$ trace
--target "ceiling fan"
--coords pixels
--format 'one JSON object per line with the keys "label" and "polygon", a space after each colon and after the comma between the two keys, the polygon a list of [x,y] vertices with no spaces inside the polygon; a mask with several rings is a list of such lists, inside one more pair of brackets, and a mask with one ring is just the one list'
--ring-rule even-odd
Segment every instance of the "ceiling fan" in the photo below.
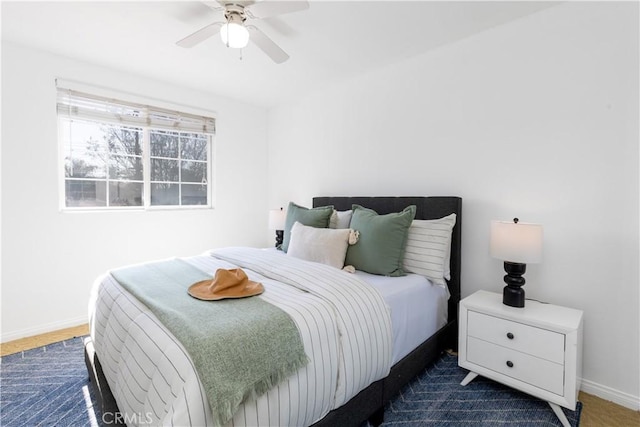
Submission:
{"label": "ceiling fan", "polygon": [[231,48],[244,48],[250,40],[276,63],[280,64],[289,59],[289,55],[259,29],[252,25],[247,25],[246,20],[256,20],[299,11],[307,9],[309,5],[306,0],[288,1],[225,0],[216,0],[214,3],[220,6],[211,6],[209,1],[204,3],[215,10],[224,10],[225,22],[214,22],[178,41],[177,45],[186,48],[190,48],[219,33],[224,44]]}

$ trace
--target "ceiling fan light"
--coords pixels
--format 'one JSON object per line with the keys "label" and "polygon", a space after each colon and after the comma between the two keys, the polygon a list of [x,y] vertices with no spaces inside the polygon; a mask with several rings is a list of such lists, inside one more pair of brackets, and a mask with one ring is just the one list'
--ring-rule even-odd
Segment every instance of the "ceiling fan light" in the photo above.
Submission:
{"label": "ceiling fan light", "polygon": [[220,31],[221,39],[225,45],[231,48],[243,48],[247,46],[249,39],[249,33],[245,26],[241,24],[231,22],[223,25]]}

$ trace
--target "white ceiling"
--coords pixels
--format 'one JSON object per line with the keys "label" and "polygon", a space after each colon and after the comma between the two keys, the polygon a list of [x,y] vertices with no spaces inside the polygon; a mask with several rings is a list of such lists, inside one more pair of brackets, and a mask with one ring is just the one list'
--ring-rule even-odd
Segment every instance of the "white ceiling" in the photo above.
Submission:
{"label": "white ceiling", "polygon": [[552,6],[556,2],[410,1],[331,1],[311,0],[308,10],[252,22],[284,49],[291,56],[287,62],[277,65],[251,43],[242,52],[243,59],[239,60],[239,50],[225,48],[217,35],[190,49],[178,47],[175,42],[212,22],[222,20],[222,14],[197,1],[143,2],[14,2],[2,1],[2,39],[115,69],[146,76],[182,86],[226,96],[256,105],[268,107],[288,102],[333,82],[354,78],[359,74],[397,62]]}

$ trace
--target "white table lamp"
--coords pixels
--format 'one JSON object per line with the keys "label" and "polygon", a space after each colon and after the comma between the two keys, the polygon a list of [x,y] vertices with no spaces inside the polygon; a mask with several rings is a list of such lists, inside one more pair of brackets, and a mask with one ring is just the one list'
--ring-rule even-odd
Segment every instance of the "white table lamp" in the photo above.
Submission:
{"label": "white table lamp", "polygon": [[526,271],[526,263],[540,263],[542,259],[542,249],[543,227],[538,224],[520,223],[517,217],[512,221],[491,221],[490,253],[492,257],[503,260],[505,272],[504,281],[507,285],[503,290],[503,304],[514,307],[524,307],[525,301],[525,293],[522,287],[525,283],[523,275]]}

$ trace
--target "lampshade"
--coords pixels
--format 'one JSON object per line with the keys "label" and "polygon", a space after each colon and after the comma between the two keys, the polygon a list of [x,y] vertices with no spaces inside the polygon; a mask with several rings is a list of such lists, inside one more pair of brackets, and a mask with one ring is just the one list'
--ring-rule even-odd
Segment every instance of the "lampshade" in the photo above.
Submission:
{"label": "lampshade", "polygon": [[269,218],[268,225],[269,229],[274,230],[284,230],[285,226],[286,214],[282,207],[278,209],[274,209],[269,211]]}
{"label": "lampshade", "polygon": [[229,22],[224,24],[221,29],[220,33],[223,43],[227,46],[231,48],[243,48],[247,46],[249,39],[249,33],[246,27],[240,22],[234,22],[233,20],[229,20]]}
{"label": "lampshade", "polygon": [[505,261],[525,264],[541,262],[542,256],[542,247],[543,229],[541,225],[537,224],[524,223],[515,221],[491,221],[490,253],[492,257]]}

